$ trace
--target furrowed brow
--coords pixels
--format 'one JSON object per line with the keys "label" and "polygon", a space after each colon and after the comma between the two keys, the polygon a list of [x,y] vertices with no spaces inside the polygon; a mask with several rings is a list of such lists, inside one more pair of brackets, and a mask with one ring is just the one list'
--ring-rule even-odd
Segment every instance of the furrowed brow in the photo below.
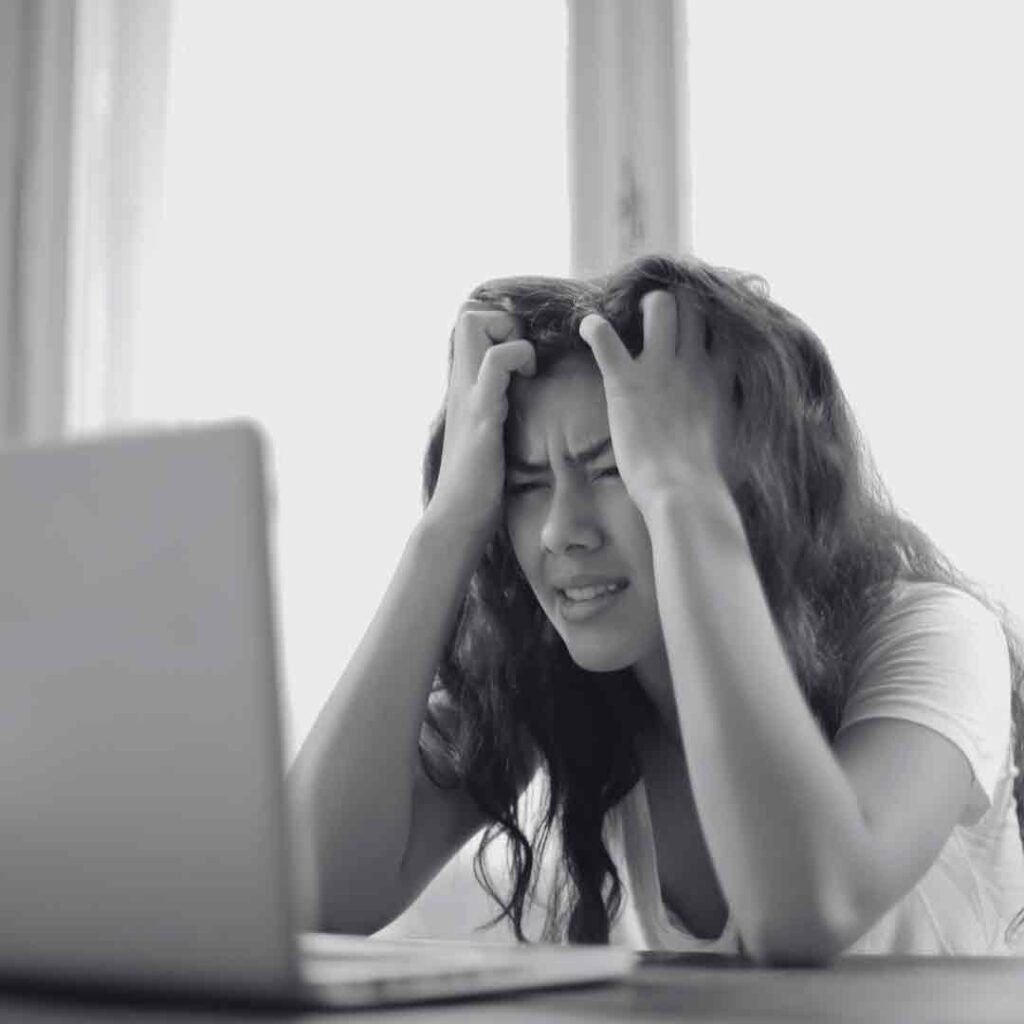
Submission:
{"label": "furrowed brow", "polygon": [[[595,461],[611,449],[611,441],[609,437],[587,447],[575,455],[567,455],[566,459],[572,466]],[[537,462],[521,459],[513,454],[506,457],[506,464],[508,471],[524,474],[540,474],[550,470],[550,464],[546,461]]]}

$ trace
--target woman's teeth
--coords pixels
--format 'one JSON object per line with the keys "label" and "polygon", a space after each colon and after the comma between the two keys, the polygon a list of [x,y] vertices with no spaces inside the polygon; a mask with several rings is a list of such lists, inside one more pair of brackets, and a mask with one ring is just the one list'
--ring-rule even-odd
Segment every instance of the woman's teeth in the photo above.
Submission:
{"label": "woman's teeth", "polygon": [[591,600],[602,595],[619,591],[626,586],[624,581],[607,583],[575,588],[569,588],[561,592],[569,601],[582,601]]}

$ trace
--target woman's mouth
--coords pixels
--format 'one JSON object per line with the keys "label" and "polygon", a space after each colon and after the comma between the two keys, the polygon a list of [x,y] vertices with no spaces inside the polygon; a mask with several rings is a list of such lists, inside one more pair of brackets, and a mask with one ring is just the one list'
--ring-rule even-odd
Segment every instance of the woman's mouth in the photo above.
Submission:
{"label": "woman's mouth", "polygon": [[577,587],[568,587],[564,589],[556,589],[558,610],[562,618],[571,622],[577,622],[593,617],[606,609],[616,602],[619,596],[628,586],[628,580],[611,580],[606,582]]}

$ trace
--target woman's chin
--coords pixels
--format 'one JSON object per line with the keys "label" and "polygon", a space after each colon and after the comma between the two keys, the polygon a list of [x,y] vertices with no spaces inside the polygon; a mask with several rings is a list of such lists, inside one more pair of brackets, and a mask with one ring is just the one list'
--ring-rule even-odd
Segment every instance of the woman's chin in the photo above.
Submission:
{"label": "woman's chin", "polygon": [[607,673],[619,671],[631,667],[637,659],[634,652],[625,650],[620,646],[607,644],[570,642],[563,636],[568,652],[574,663],[584,670],[596,673]]}

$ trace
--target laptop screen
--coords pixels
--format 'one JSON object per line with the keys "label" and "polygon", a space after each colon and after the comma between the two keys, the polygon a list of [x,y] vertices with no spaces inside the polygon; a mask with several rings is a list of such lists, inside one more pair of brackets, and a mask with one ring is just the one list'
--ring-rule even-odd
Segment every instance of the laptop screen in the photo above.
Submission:
{"label": "laptop screen", "polygon": [[273,607],[268,551],[262,434],[250,423],[234,423],[115,436],[0,452],[0,562],[4,574],[0,594],[0,812],[5,837],[0,848],[0,975],[29,978],[75,977],[130,985],[157,978],[162,986],[189,990],[280,991],[295,977],[292,910],[283,815],[283,769]]}

